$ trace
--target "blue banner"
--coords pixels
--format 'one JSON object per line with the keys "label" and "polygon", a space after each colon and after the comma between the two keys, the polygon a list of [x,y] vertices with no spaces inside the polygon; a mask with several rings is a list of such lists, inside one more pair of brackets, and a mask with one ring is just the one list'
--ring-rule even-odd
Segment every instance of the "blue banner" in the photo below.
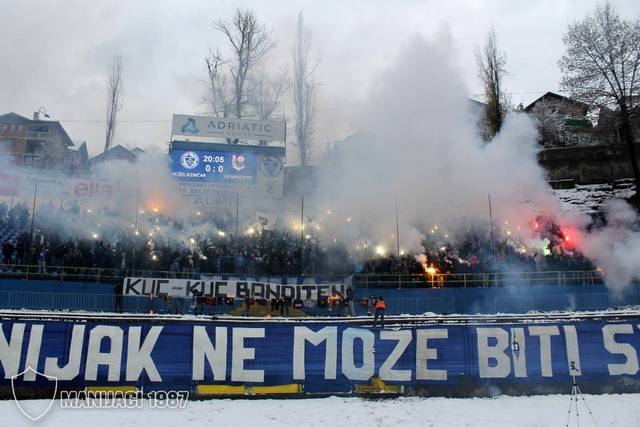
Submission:
{"label": "blue banner", "polygon": [[377,377],[386,383],[411,386],[436,385],[456,386],[466,382],[481,385],[568,383],[574,373],[579,380],[604,384],[625,378],[639,380],[640,325],[636,322],[614,322],[584,321],[579,322],[408,326],[382,329],[341,322],[305,321],[241,322],[155,321],[124,323],[33,321],[4,320],[1,325],[0,344],[1,382],[6,386],[15,375],[19,385],[43,385],[55,378],[59,388],[98,385],[134,385],[148,389],[193,390],[197,384],[240,384],[261,385],[302,384],[305,391],[347,390],[355,384],[366,383]]}

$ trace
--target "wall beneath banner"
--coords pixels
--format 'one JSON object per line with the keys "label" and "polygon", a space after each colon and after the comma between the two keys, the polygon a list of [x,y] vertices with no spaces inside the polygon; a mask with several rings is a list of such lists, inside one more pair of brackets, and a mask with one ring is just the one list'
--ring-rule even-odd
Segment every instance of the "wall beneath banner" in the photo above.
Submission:
{"label": "wall beneath banner", "polygon": [[[610,322],[590,321],[499,324],[443,324],[380,329],[342,322],[315,321],[281,322],[114,321],[88,318],[82,321],[2,320],[0,339],[0,391],[10,392],[11,378],[18,375],[13,384],[23,390],[49,388],[57,381],[58,390],[81,389],[85,387],[129,385],[146,390],[196,391],[221,385],[251,387],[295,385],[300,393],[352,393],[365,384],[383,382],[406,394],[474,395],[484,390],[538,393],[569,390],[573,373],[585,392],[608,392],[636,390],[640,384],[638,355],[640,351],[640,323],[636,320]],[[29,372],[21,374],[28,367],[51,378]]]}
{"label": "wall beneath banner", "polygon": [[398,314],[419,314],[430,312],[441,314],[464,313],[521,313],[531,311],[567,311],[602,310],[621,306],[640,305],[640,284],[635,283],[619,292],[610,292],[609,288],[603,284],[585,285],[550,285],[453,288],[376,289],[356,289],[356,298],[382,296],[388,301],[386,310]]}
{"label": "wall beneath banner", "polygon": [[[519,313],[531,311],[568,310],[574,311],[601,310],[625,306],[640,305],[640,284],[634,284],[621,293],[610,293],[605,285],[566,286],[520,286],[489,288],[390,289],[356,289],[356,314],[365,315],[368,311],[359,305],[358,300],[380,295],[386,299],[387,315],[398,314],[421,314],[429,312],[441,314],[508,313]],[[1,279],[0,284],[0,308],[66,310],[113,311],[115,303],[114,284],[39,280],[19,280]],[[148,312],[150,307],[148,298],[136,296],[127,296],[124,302],[125,312]],[[324,310],[314,311],[314,314],[332,316],[338,314]],[[222,307],[215,313],[221,313],[233,309],[233,306]],[[191,299],[184,299],[187,306]]]}

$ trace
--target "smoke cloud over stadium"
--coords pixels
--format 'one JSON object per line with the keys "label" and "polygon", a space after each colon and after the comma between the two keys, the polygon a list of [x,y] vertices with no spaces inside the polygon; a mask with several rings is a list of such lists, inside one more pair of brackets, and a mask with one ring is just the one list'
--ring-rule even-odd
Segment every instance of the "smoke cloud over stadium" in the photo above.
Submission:
{"label": "smoke cloud over stadium", "polygon": [[[562,204],[554,197],[536,157],[539,147],[535,123],[525,114],[513,113],[508,116],[500,133],[489,143],[481,136],[478,124],[479,114],[468,96],[450,35],[442,33],[429,40],[417,35],[405,43],[390,67],[375,80],[366,99],[354,115],[345,118],[359,132],[337,144],[319,164],[314,185],[305,190],[304,231],[300,222],[300,192],[285,193],[284,203],[278,200],[255,201],[243,196],[238,201],[239,233],[252,234],[257,229],[256,210],[269,213],[278,218],[276,227],[293,235],[316,239],[324,246],[341,243],[358,263],[365,258],[397,253],[416,255],[416,259],[427,268],[430,262],[424,243],[448,250],[469,240],[505,242],[521,253],[543,252],[553,237],[540,234],[540,218],[552,222],[563,250],[583,252],[596,265],[603,269],[610,285],[622,289],[640,274],[634,262],[640,252],[640,238],[632,230],[636,227],[634,214],[624,202],[612,203],[606,213],[611,225],[593,233],[583,234],[591,219]],[[227,236],[235,232],[235,196],[230,195],[215,212],[185,200],[178,183],[170,177],[167,154],[158,150],[139,155],[137,162],[111,161],[95,166],[93,179],[99,184],[111,186],[109,191],[82,203],[83,215],[66,215],[51,205],[41,187],[36,224],[43,228],[53,228],[67,237],[112,240],[128,233],[143,233],[151,248],[157,238],[195,248],[194,242],[208,235]],[[170,224],[155,221],[154,213],[171,219]],[[396,205],[399,225],[396,231]]]}
{"label": "smoke cloud over stadium", "polygon": [[569,250],[584,251],[592,261],[605,270],[607,283],[621,289],[640,276],[636,262],[640,248],[638,235],[630,231],[637,220],[631,208],[622,201],[617,202],[606,212],[612,224],[597,233],[581,236],[590,218],[555,200],[536,157],[538,146],[536,125],[524,114],[514,113],[508,116],[501,132],[489,144],[481,138],[468,95],[457,66],[451,41],[446,35],[440,35],[433,43],[418,36],[407,43],[394,62],[395,66],[383,73],[376,82],[357,118],[360,141],[340,148],[334,159],[338,164],[328,163],[321,174],[320,195],[316,203],[330,206],[331,215],[324,216],[334,235],[376,246],[377,250],[395,252],[395,202],[398,207],[400,250],[418,253],[422,250],[422,241],[431,234],[439,235],[444,245],[477,230],[484,239],[489,232],[489,196],[496,235],[505,235],[524,250],[537,250],[546,244],[538,232],[536,218],[541,215],[552,218],[561,228]]}
{"label": "smoke cloud over stadium", "polygon": [[532,121],[524,115],[516,114],[509,116],[503,130],[490,145],[481,138],[468,94],[458,71],[451,42],[446,36],[440,36],[436,43],[417,37],[407,43],[395,61],[397,65],[379,77],[357,119],[364,143],[345,148],[338,157],[340,168],[330,163],[322,174],[321,197],[343,218],[350,217],[360,220],[370,229],[374,240],[387,239],[395,232],[394,202],[398,200],[401,244],[406,250],[419,250],[421,238],[433,228],[450,231],[451,236],[467,231],[468,227],[480,224],[488,231],[489,215],[488,196],[491,194],[494,222],[513,221],[514,231],[542,211],[559,211],[558,202],[554,200],[545,181],[543,172],[536,160],[536,130]]}

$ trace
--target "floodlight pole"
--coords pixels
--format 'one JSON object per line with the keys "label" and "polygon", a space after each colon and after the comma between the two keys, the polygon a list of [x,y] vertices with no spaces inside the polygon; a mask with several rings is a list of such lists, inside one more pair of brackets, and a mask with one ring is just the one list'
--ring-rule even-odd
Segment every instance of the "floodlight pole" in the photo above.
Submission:
{"label": "floodlight pole", "polygon": [[369,239],[365,240],[364,255],[365,262],[364,263],[364,267],[365,283],[368,290],[368,270],[367,266],[368,262],[368,240]]}
{"label": "floodlight pole", "polygon": [[396,244],[398,264],[398,288],[401,289],[401,270],[400,247],[399,224],[398,208],[397,197],[395,200],[395,205],[396,227]]}
{"label": "floodlight pole", "polygon": [[488,195],[488,205],[489,209],[490,229],[490,239],[491,251],[492,255],[495,255],[494,246],[493,224],[492,214],[492,210],[491,197],[489,193]]}
{"label": "floodlight pole", "polygon": [[133,237],[132,241],[133,245],[132,254],[132,261],[131,265],[132,269],[132,274],[136,275],[135,274],[135,266],[136,258],[135,260],[136,252],[136,239],[138,231],[138,224],[139,202],[140,197],[139,186],[136,190],[136,199],[134,219]]}
{"label": "floodlight pole", "polygon": [[239,193],[240,192],[236,191],[236,207],[235,230],[235,245],[234,256],[235,272],[237,276],[239,272],[238,265],[238,260],[239,238],[238,234],[239,224]]}
{"label": "floodlight pole", "polygon": [[300,275],[304,275],[304,217],[304,193],[301,193],[301,206],[300,227],[301,227],[300,234],[301,232],[300,239]]}
{"label": "floodlight pole", "polygon": [[37,195],[38,185],[38,178],[35,178],[35,183],[33,199],[32,206],[31,216],[30,235],[30,243],[33,244],[34,230],[35,208]]}

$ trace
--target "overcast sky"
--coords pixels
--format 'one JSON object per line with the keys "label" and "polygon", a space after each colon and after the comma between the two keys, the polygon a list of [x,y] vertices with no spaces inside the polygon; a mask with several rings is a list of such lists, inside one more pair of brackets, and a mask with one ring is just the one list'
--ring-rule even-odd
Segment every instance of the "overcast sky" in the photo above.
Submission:
{"label": "overcast sky", "polygon": [[[166,0],[144,1],[71,0],[56,1],[3,0],[0,6],[0,113],[13,111],[29,117],[42,105],[54,120],[61,120],[73,140],[87,141],[91,154],[99,153],[104,143],[106,78],[112,55],[122,53],[124,60],[124,100],[114,141],[129,146],[165,146],[169,139],[171,114],[176,113],[203,113],[206,75],[203,59],[211,46],[225,47],[220,34],[214,30],[214,21],[229,19],[236,7],[253,9],[260,21],[273,28],[277,46],[264,63],[267,68],[291,67],[291,53],[298,10],[302,10],[313,32],[313,50],[322,59],[315,75],[320,87],[316,138],[321,144],[345,137],[352,131],[350,118],[376,75],[394,58],[400,46],[417,32],[432,40],[435,34],[449,33],[456,47],[454,52],[471,96],[480,93],[474,58],[474,50],[482,44],[490,27],[495,28],[500,49],[506,53],[509,74],[506,85],[514,103],[528,103],[544,92],[557,90],[559,77],[557,61],[563,53],[562,36],[568,24],[590,12],[597,2],[593,0],[561,0],[527,1],[511,0],[373,1],[369,0],[275,1]],[[611,2],[624,17],[636,19],[640,16],[640,0],[615,0]]]}

